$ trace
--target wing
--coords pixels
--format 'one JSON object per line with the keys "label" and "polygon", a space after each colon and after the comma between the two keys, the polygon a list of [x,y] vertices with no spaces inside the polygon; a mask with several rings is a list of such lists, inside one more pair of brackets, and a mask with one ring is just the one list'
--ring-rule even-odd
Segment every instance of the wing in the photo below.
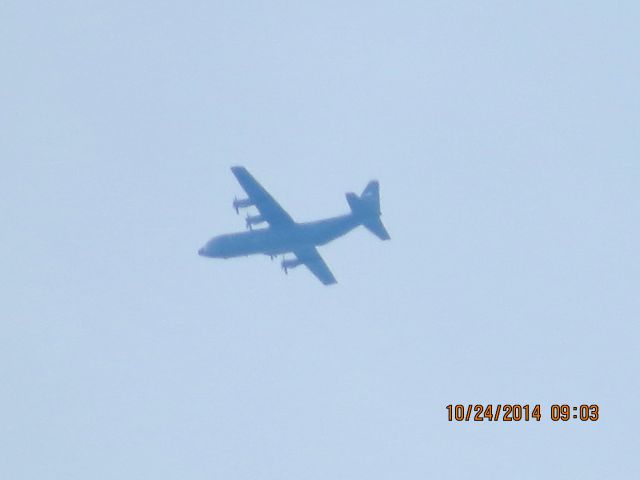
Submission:
{"label": "wing", "polygon": [[272,226],[286,226],[294,223],[292,218],[244,167],[235,166],[231,168],[233,173],[253,204],[255,205],[264,219]]}
{"label": "wing", "polygon": [[329,285],[338,283],[327,265],[324,261],[315,247],[309,247],[311,248],[298,249],[293,252],[300,261],[325,285]]}

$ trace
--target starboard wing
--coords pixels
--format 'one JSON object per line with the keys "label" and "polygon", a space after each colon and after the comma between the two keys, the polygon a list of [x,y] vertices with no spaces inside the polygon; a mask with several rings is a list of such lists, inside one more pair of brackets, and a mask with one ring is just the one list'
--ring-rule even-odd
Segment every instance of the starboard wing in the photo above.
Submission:
{"label": "starboard wing", "polygon": [[293,252],[301,263],[302,263],[325,285],[329,285],[338,283],[327,265],[324,261],[315,247],[309,247],[311,248],[298,249]]}
{"label": "starboard wing", "polygon": [[293,219],[247,170],[245,167],[236,166],[231,168],[232,172],[235,176],[240,184],[247,194],[253,205],[257,208],[264,220],[272,226],[286,226],[294,223]]}

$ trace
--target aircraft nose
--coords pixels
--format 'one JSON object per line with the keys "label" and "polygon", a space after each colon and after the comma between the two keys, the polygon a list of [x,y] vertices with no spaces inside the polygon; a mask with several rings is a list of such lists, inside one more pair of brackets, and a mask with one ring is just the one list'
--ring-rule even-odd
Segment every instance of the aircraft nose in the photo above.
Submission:
{"label": "aircraft nose", "polygon": [[219,258],[222,252],[220,243],[219,239],[214,238],[208,242],[201,248],[198,251],[198,255],[209,258]]}

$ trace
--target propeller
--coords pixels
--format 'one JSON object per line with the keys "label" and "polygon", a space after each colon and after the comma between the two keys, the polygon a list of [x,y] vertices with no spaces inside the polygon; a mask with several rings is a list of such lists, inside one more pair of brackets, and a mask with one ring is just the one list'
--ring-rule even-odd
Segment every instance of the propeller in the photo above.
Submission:
{"label": "propeller", "polygon": [[233,199],[232,205],[237,214],[239,214],[239,209],[242,208],[246,208],[254,204],[250,198],[244,198],[238,199],[238,197],[234,195],[234,201]]}
{"label": "propeller", "polygon": [[252,225],[257,225],[265,222],[264,218],[260,215],[251,215],[247,214],[245,221],[247,229],[252,229]]}
{"label": "propeller", "polygon": [[284,255],[283,254],[283,259],[281,263],[281,266],[285,273],[286,274],[288,274],[288,269],[297,267],[298,266],[302,264],[303,262],[296,258],[290,260],[286,259]]}

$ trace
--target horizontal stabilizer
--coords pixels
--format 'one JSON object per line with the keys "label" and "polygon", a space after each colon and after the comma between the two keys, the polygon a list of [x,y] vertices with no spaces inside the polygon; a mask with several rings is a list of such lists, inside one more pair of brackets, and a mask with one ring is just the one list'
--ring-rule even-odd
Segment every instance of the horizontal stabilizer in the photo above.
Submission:
{"label": "horizontal stabilizer", "polygon": [[364,226],[381,240],[388,240],[391,238],[389,234],[378,216],[375,218],[369,218],[363,221],[363,226]]}

